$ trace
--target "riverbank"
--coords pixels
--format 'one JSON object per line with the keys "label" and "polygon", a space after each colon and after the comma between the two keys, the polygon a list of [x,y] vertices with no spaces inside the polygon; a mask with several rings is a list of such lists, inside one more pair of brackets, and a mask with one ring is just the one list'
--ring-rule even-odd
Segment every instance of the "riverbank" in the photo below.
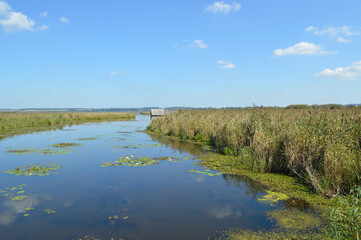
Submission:
{"label": "riverbank", "polygon": [[357,173],[361,173],[361,111],[357,109],[324,110],[316,109],[312,110],[294,109],[260,109],[225,109],[203,110],[182,110],[151,122],[147,131],[203,142],[212,146],[220,153],[234,157],[237,166],[257,172],[279,173],[296,176],[309,186],[319,195],[330,196],[341,194],[347,194],[353,187],[359,183]]}
{"label": "riverbank", "polygon": [[5,112],[0,112],[0,140],[6,137],[22,134],[34,132],[52,130],[56,129],[60,129],[65,126],[93,122],[113,121],[130,120],[135,119],[135,114],[127,113],[110,113],[106,112],[86,113],[27,113]]}
{"label": "riverbank", "polygon": [[[263,184],[271,190],[283,193],[293,198],[304,200],[316,209],[325,219],[327,233],[315,233],[311,235],[313,239],[354,239],[361,231],[359,208],[361,204],[361,191],[359,187],[359,175],[361,168],[361,112],[357,109],[322,110],[318,109],[271,109],[193,110],[181,110],[176,113],[153,121],[148,127],[148,131],[159,135],[175,137],[179,139],[208,145],[214,149],[214,153],[202,155],[200,164],[214,170],[246,176]],[[263,239],[267,236],[272,236],[266,239],[291,239],[282,232],[278,234],[273,232],[253,232],[236,230],[225,233],[230,239],[249,239],[242,236],[247,236],[251,239]]]}

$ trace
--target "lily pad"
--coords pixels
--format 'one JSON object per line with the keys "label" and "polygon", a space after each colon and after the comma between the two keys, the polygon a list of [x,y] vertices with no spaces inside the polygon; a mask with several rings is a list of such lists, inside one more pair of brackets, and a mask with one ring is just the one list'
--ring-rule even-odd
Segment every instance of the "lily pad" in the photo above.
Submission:
{"label": "lily pad", "polygon": [[24,217],[26,217],[30,215],[31,214],[24,214]]}
{"label": "lily pad", "polygon": [[121,157],[117,160],[113,162],[106,162],[100,165],[103,167],[120,166],[126,166],[135,167],[144,166],[153,165],[158,163],[158,161],[151,159],[153,158],[147,157],[143,157],[137,158],[133,156],[128,157],[128,156],[126,157]]}
{"label": "lily pad", "polygon": [[44,164],[40,163],[38,164],[26,165],[22,167],[17,167],[17,168],[2,172],[10,174],[15,175],[34,176],[36,175],[39,176],[43,176],[52,174],[56,174],[58,173],[54,171],[56,170],[60,168],[61,168],[61,166],[56,164],[48,163]]}
{"label": "lily pad", "polygon": [[261,202],[268,203],[272,206],[274,206],[274,204],[280,201],[286,200],[290,198],[285,194],[277,192],[267,191],[266,192],[268,193],[261,198],[258,198],[258,201]]}
{"label": "lily pad", "polygon": [[64,148],[69,147],[76,147],[83,146],[83,145],[75,143],[58,143],[56,144],[50,145],[50,147]]}
{"label": "lily pad", "polygon": [[204,171],[200,171],[192,169],[192,170],[187,171],[190,172],[197,173],[201,174],[204,174],[210,176],[217,176],[222,175],[222,172],[213,173],[206,170]]}
{"label": "lily pad", "polygon": [[11,198],[12,201],[20,201],[28,197],[29,196],[19,196]]}
{"label": "lily pad", "polygon": [[48,214],[53,214],[57,212],[55,211],[50,209],[47,209],[44,211]]}

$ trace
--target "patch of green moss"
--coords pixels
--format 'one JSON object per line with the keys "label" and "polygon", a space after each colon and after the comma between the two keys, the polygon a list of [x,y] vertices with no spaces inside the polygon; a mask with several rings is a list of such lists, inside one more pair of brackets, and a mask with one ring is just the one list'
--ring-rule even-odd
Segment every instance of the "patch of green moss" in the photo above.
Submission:
{"label": "patch of green moss", "polygon": [[70,147],[76,147],[83,146],[83,145],[75,143],[60,143],[51,145],[49,146],[51,147],[63,148]]}
{"label": "patch of green moss", "polygon": [[158,163],[158,161],[154,160],[150,157],[142,157],[138,158],[134,156],[129,156],[125,157],[121,157],[116,160],[117,161],[111,162],[106,162],[100,165],[103,167],[122,166],[138,167],[143,166],[153,165]]}
{"label": "patch of green moss", "polygon": [[43,164],[44,163],[40,163],[38,164],[26,165],[22,167],[17,167],[17,168],[2,172],[14,175],[35,176],[35,175],[39,176],[43,176],[52,174],[56,174],[58,173],[54,171],[56,170],[60,168],[61,168],[61,166],[56,164],[49,163]]}

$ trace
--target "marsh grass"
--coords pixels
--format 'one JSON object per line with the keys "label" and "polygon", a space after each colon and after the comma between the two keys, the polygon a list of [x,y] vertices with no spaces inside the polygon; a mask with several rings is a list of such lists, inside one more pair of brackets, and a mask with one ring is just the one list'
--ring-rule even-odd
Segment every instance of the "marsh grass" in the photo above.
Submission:
{"label": "marsh grass", "polygon": [[259,108],[257,109],[223,109],[201,110],[180,110],[173,114],[152,121],[148,127],[148,131],[181,138],[205,142],[211,145],[219,152],[233,156],[232,168],[247,169],[258,172],[280,173],[297,176],[319,194],[329,196],[336,194],[347,194],[357,181],[356,173],[360,173],[361,169],[361,112],[359,108],[341,109],[291,109],[269,108]]}
{"label": "marsh grass", "polygon": [[39,131],[43,131],[62,128],[63,126],[78,124],[92,122],[113,121],[128,120],[135,119],[135,115],[127,113],[108,113],[104,112],[88,113],[24,113],[4,112],[0,112],[0,140],[3,138],[14,135],[27,133]]}

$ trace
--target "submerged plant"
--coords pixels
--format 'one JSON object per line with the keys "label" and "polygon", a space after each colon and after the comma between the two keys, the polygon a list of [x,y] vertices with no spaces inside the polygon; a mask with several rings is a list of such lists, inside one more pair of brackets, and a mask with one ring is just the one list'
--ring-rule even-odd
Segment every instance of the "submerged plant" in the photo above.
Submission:
{"label": "submerged plant", "polygon": [[35,175],[39,176],[43,176],[52,174],[56,174],[58,173],[54,171],[56,170],[60,168],[61,168],[61,166],[56,164],[49,163],[43,164],[44,163],[40,163],[38,164],[26,165],[22,167],[17,167],[17,168],[2,172],[14,175],[35,176]]}
{"label": "submerged plant", "polygon": [[208,170],[208,169],[204,171],[200,171],[193,169],[188,171],[189,172],[197,173],[202,174],[204,174],[210,176],[217,176],[222,175],[222,172],[213,173]]}
{"label": "submerged plant", "polygon": [[63,148],[70,147],[76,147],[83,146],[83,145],[75,143],[60,143],[51,145],[49,146],[51,147]]}
{"label": "submerged plant", "polygon": [[126,166],[135,167],[144,166],[153,165],[158,163],[158,161],[154,160],[150,157],[142,157],[138,158],[134,156],[128,156],[124,157],[121,157],[116,160],[117,161],[111,162],[106,162],[100,165],[103,167],[120,166]]}
{"label": "submerged plant", "polygon": [[99,138],[96,137],[92,137],[88,138],[80,138],[76,140],[78,140],[82,141],[95,140]]}

